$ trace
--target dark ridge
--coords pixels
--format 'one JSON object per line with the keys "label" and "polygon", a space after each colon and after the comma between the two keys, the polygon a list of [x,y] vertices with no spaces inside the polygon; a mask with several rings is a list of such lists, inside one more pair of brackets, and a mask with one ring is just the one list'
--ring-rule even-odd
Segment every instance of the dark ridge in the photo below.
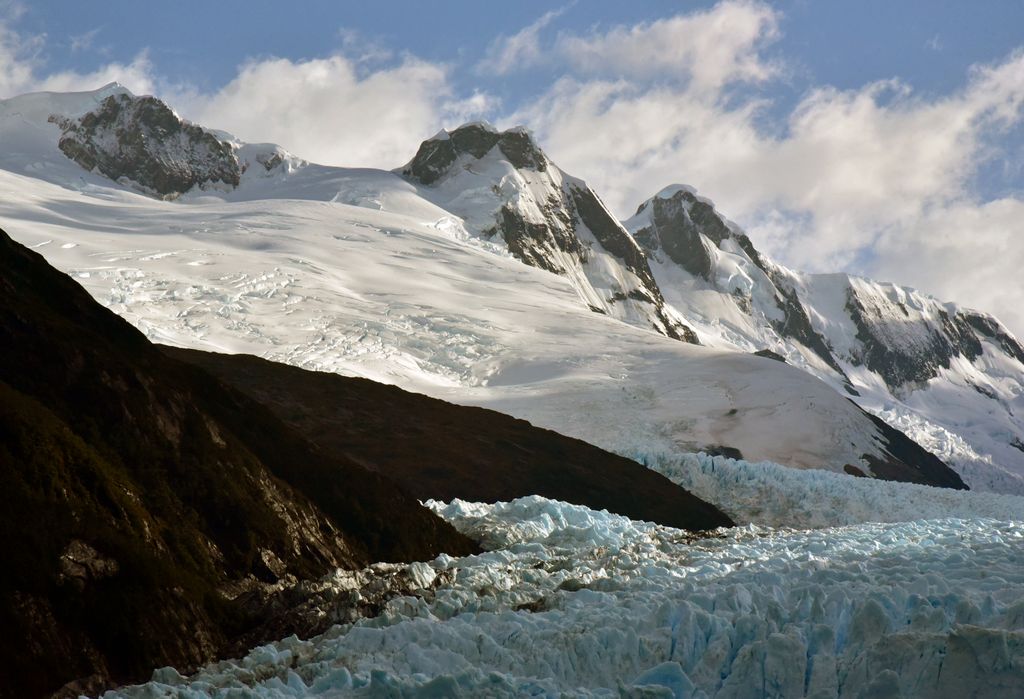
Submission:
{"label": "dark ridge", "polygon": [[[733,230],[711,205],[687,190],[680,190],[668,198],[655,197],[639,207],[638,214],[649,206],[651,224],[637,232],[636,239],[650,250],[661,250],[671,260],[694,276],[712,282],[715,260],[710,246],[720,247],[726,239],[734,240],[756,266],[764,272],[776,290],[775,303],[784,315],[782,321],[772,321],[772,326],[782,336],[796,340],[822,358],[844,381],[849,391],[853,391],[852,385],[837,361],[827,341],[813,327],[808,316],[795,291],[787,285],[777,270],[762,257],[745,234]],[[742,305],[747,301],[740,296],[736,301]]]}
{"label": "dark ridge", "polygon": [[646,255],[617,220],[612,217],[591,188],[581,188],[574,185],[570,187],[572,201],[581,222],[591,231],[602,247],[625,264],[626,268],[638,277],[651,298],[633,298],[651,303],[655,310],[655,314],[663,327],[656,328],[668,337],[692,344],[700,344],[697,334],[688,326],[681,322],[671,319],[666,312],[663,296],[650,268]]}
{"label": "dark ridge", "polygon": [[710,281],[713,264],[713,258],[707,249],[699,228],[686,211],[684,203],[692,204],[691,200],[680,195],[689,193],[682,192],[669,198],[655,197],[651,202],[651,225],[637,232],[636,239],[650,250],[662,250],[671,260],[685,269],[691,274]]}
{"label": "dark ridge", "polygon": [[974,331],[991,340],[1004,352],[1024,364],[1024,347],[996,320],[983,314],[971,312],[962,312],[957,314],[957,318],[962,318]]}
{"label": "dark ridge", "polygon": [[940,459],[888,423],[857,406],[859,410],[871,420],[879,430],[882,438],[881,445],[885,451],[885,458],[880,458],[867,454],[862,455],[876,477],[885,480],[901,481],[954,489],[965,490],[969,489],[958,474]]}
{"label": "dark ridge", "polygon": [[110,95],[94,110],[75,120],[50,117],[64,130],[58,145],[64,154],[87,170],[96,170],[117,182],[124,178],[148,191],[167,197],[174,197],[195,187],[216,183],[236,187],[240,182],[241,169],[231,147],[200,127],[183,121],[163,102],[153,97],[135,97],[124,94]]}
{"label": "dark ridge", "polygon": [[657,295],[657,301],[662,301],[661,296],[645,255],[619,223],[610,215],[592,190],[571,186],[573,203],[583,224],[590,230],[605,249],[623,262],[630,271],[640,278],[646,288],[653,290]]}
{"label": "dark ridge", "polygon": [[363,379],[313,372],[244,355],[226,355],[166,347],[163,351],[175,358],[196,364],[271,408],[282,419],[330,454],[350,459],[393,478],[416,497],[449,500],[455,498],[488,502],[503,501],[534,494],[684,529],[704,530],[732,524],[726,515],[660,475],[631,460],[506,415],[481,408],[460,406]]}
{"label": "dark ridge", "polygon": [[[585,254],[578,238],[570,233],[570,221],[563,221],[564,226],[555,226],[527,221],[509,206],[505,205],[501,208],[499,226],[501,234],[510,252],[519,260],[529,265],[557,274],[563,274],[567,272],[556,260],[555,250],[560,250],[582,258]],[[554,217],[560,212],[555,207],[551,207],[547,214]]]}
{"label": "dark ridge", "polygon": [[423,142],[409,165],[403,170],[403,174],[414,178],[423,184],[430,185],[446,174],[459,155],[465,153],[479,160],[496,146],[515,168],[543,171],[548,167],[546,157],[526,131],[519,129],[498,132],[483,124],[468,124],[447,133],[447,138],[435,138]]}
{"label": "dark ridge", "polygon": [[743,460],[744,458],[741,450],[733,447],[718,445],[709,445],[701,447],[701,450],[710,456],[721,456],[735,460]]}
{"label": "dark ridge", "polygon": [[766,348],[753,352],[754,355],[783,363],[788,363],[785,357],[769,349]]}
{"label": "dark ridge", "polygon": [[789,288],[773,270],[767,274],[779,294],[776,298],[776,304],[784,312],[784,318],[781,322],[773,320],[772,325],[780,335],[794,339],[810,349],[827,363],[843,380],[848,391],[855,392],[849,378],[839,365],[827,340],[814,329],[796,291]]}
{"label": "dark ridge", "polygon": [[255,401],[193,366],[169,359],[126,322],[96,303],[79,285],[0,231],[0,490],[6,495],[0,521],[4,550],[0,565],[0,651],[6,659],[0,698],[46,696],[75,681],[65,692],[98,691],[111,684],[147,679],[154,667],[173,665],[185,670],[215,659],[231,640],[256,624],[235,601],[242,592],[319,576],[336,567],[359,568],[376,560],[428,560],[443,552],[461,556],[478,548],[386,478],[340,456],[325,454]]}

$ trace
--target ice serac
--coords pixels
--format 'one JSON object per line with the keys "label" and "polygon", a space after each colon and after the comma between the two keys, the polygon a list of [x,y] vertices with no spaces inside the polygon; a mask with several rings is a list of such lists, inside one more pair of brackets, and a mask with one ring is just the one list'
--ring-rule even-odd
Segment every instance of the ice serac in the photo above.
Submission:
{"label": "ice serac", "polygon": [[260,619],[248,617],[246,595],[321,575],[336,568],[359,568],[378,560],[428,560],[451,550],[473,551],[476,546],[387,479],[343,457],[328,457],[278,420],[267,409],[200,370],[168,358],[125,321],[100,306],[79,285],[0,231],[0,537],[0,558],[0,651],[5,659],[0,698],[48,696],[68,682],[64,695],[96,691],[109,683],[139,679],[164,663],[193,667],[220,655],[232,637]]}
{"label": "ice serac", "polygon": [[789,270],[756,249],[748,236],[691,187],[674,184],[640,205],[635,215],[623,224],[646,251],[652,271],[665,299],[687,319],[705,344],[781,358],[822,378],[953,465],[972,487],[1024,493],[1024,451],[1014,445],[1024,444],[1024,424],[1017,408],[1024,393],[1024,349],[1015,337],[993,317],[945,303],[908,288],[844,274],[807,274]]}
{"label": "ice serac", "polygon": [[63,130],[58,145],[66,156],[89,171],[97,171],[115,181],[127,183],[145,192],[172,198],[197,187],[233,188],[239,185],[241,167],[231,145],[207,130],[182,120],[163,102],[152,96],[137,96],[121,91],[109,95],[94,109],[76,118],[55,114],[49,118]]}
{"label": "ice serac", "polygon": [[699,339],[681,316],[665,303],[643,251],[585,182],[566,174],[550,161],[524,128],[499,131],[485,123],[471,123],[449,132],[444,131],[423,143],[414,158],[400,172],[423,187],[423,196],[464,219],[467,229],[480,236],[501,241],[515,257],[527,264],[567,277],[581,298],[592,310],[638,325],[652,327],[666,336],[696,344]]}

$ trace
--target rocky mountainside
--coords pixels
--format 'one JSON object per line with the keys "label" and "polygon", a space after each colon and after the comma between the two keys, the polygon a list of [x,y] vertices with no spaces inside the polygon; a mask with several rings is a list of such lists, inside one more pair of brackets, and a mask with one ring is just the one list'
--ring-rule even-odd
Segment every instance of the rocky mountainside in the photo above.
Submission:
{"label": "rocky mountainside", "polygon": [[469,232],[500,243],[521,262],[567,277],[590,310],[657,330],[661,334],[695,344],[697,337],[678,314],[666,304],[641,249],[585,182],[566,174],[548,159],[526,130],[520,128],[499,132],[488,124],[470,123],[450,132],[444,131],[423,143],[413,159],[399,172],[421,186],[422,196],[463,219]]}
{"label": "rocky mountainside", "polygon": [[230,639],[254,623],[234,601],[245,591],[319,576],[336,567],[359,568],[373,561],[429,560],[441,553],[469,553],[476,546],[384,477],[338,455],[327,455],[280,422],[268,409],[196,368],[166,357],[125,321],[99,306],[81,287],[0,231],[0,480],[5,497],[0,523],[4,545],[0,578],[1,650],[8,659],[0,697],[43,696],[80,677],[79,689],[96,688],[111,681],[138,680],[163,663],[191,667],[214,658]]}
{"label": "rocky mountainside", "polygon": [[419,500],[511,501],[521,496],[536,495],[682,529],[703,530],[732,525],[730,520],[715,507],[691,495],[662,476],[636,462],[495,411],[456,405],[368,380],[306,370],[245,355],[229,355],[168,347],[163,350],[173,357],[200,367],[269,407],[281,419],[327,453],[352,460],[394,480]]}
{"label": "rocky mountainside", "polygon": [[667,188],[642,204],[625,225],[644,249],[663,295],[693,326],[706,344],[748,351],[767,351],[824,379],[897,424],[957,466],[970,484],[1024,493],[1024,435],[1024,422],[1018,411],[1024,404],[1024,347],[1002,324],[988,315],[941,302],[907,288],[843,274],[802,274],[785,268],[758,251],[746,234],[691,188],[679,185]]}
{"label": "rocky mountainside", "polygon": [[[0,182],[17,194],[0,203],[0,216],[21,222],[18,234],[82,283],[97,298],[160,342],[253,354],[304,367],[379,379],[453,402],[490,407],[638,460],[668,451],[722,450],[802,468],[855,469],[868,475],[963,486],[940,461],[900,449],[856,406],[801,371],[741,353],[707,350],[683,341],[664,319],[680,318],[653,275],[658,265],[608,213],[586,185],[555,168],[521,128],[502,133],[475,123],[429,140],[404,173],[311,165],[270,144],[244,144],[216,131],[243,164],[236,189],[185,193],[180,202],[168,203],[137,195],[98,172],[86,172],[59,149],[58,118],[80,120],[127,90],[111,85],[90,93],[38,93],[0,101],[0,139],[16,147],[0,154]],[[59,216],[40,213],[39,200],[51,201]],[[120,223],[116,231],[101,223],[114,217]],[[527,221],[534,235],[516,237]],[[499,228],[507,216],[523,224]]]}
{"label": "rocky mountainside", "polygon": [[55,114],[49,118],[63,130],[58,145],[64,154],[87,170],[95,170],[114,180],[166,198],[173,198],[196,187],[235,187],[240,183],[241,167],[231,145],[203,128],[183,121],[163,102],[151,96],[136,97],[124,90],[108,96],[94,109],[75,119]]}

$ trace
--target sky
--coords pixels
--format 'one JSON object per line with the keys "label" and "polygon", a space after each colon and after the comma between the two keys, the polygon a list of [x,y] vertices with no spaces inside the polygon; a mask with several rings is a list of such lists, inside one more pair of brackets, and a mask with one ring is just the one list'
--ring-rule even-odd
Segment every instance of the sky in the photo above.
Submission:
{"label": "sky", "polygon": [[115,79],[138,94],[157,94],[186,118],[254,142],[274,142],[309,160],[327,164],[394,168],[410,159],[422,139],[468,120],[486,119],[502,127],[525,124],[559,167],[588,181],[617,215],[627,217],[645,199],[670,183],[690,183],[747,231],[756,245],[785,265],[808,271],[844,271],[902,284],[1000,316],[1020,338],[1024,328],[1024,2],[876,1],[847,2],[726,0],[715,2],[570,0],[566,2],[268,2],[228,0],[153,4],[116,0],[100,3],[0,0],[0,98],[31,91],[93,89]]}

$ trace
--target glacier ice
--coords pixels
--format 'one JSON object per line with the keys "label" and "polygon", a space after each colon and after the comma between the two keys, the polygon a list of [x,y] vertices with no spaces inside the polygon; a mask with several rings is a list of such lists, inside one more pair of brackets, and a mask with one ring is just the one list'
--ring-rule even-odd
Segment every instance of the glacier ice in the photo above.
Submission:
{"label": "glacier ice", "polygon": [[[105,698],[306,697],[592,696],[599,697],[1019,697],[1024,687],[1024,522],[989,518],[996,510],[986,499],[968,498],[955,517],[896,522],[867,522],[805,530],[747,525],[697,538],[689,533],[536,497],[506,503],[430,502],[429,506],[465,532],[485,542],[487,553],[458,559],[442,556],[409,572],[427,581],[442,571],[447,582],[430,594],[392,598],[378,617],[336,627],[314,640],[287,639],[252,650],[245,658],[219,662],[186,679],[168,668],[158,670],[150,683],[109,692]],[[934,488],[902,499],[923,512]],[[881,493],[894,485],[864,480]]]}
{"label": "glacier ice", "polygon": [[955,490],[908,483],[884,482],[821,470],[798,470],[769,462],[755,463],[704,454],[687,454],[653,453],[636,457],[638,461],[659,472],[704,500],[714,503],[737,522],[776,527],[817,528],[871,522],[899,522],[908,520],[981,517],[1002,520],[1024,520],[1024,496]]}

